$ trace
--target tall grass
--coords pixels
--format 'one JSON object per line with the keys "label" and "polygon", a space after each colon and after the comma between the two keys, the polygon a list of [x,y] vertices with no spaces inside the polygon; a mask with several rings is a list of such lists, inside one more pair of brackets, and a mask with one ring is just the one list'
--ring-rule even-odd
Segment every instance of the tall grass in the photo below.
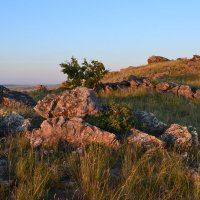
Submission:
{"label": "tall grass", "polygon": [[[191,177],[189,172],[190,162],[197,167],[200,167],[199,157],[200,153],[199,149],[189,152],[188,159],[184,159],[180,154],[172,150],[158,149],[153,149],[146,151],[142,150],[139,146],[123,144],[119,150],[113,150],[100,144],[91,144],[86,146],[81,153],[74,152],[67,148],[50,150],[43,147],[39,149],[32,149],[28,142],[23,136],[18,136],[7,139],[7,141],[1,141],[1,155],[8,159],[9,165],[7,175],[7,180],[13,180],[14,184],[7,188],[0,187],[1,200],[12,199],[23,200],[28,199],[32,200],[53,199],[60,199],[107,200],[129,200],[148,199],[152,200],[156,199],[165,200],[171,199],[198,200],[200,196],[199,182],[195,182]],[[73,183],[71,188],[61,186],[61,180],[67,183]],[[55,198],[59,195],[59,190],[66,194],[59,198]]]}

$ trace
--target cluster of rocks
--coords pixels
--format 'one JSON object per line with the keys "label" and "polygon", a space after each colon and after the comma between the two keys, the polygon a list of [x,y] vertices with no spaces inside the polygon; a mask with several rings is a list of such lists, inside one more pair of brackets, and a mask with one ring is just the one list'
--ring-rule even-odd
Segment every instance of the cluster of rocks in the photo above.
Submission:
{"label": "cluster of rocks", "polygon": [[[120,145],[120,141],[116,134],[105,131],[84,121],[83,118],[88,115],[96,115],[100,112],[105,111],[100,101],[96,96],[94,90],[82,87],[79,87],[70,91],[65,91],[60,94],[49,94],[34,107],[34,109],[41,117],[46,119],[41,124],[40,129],[33,125],[33,119],[27,119],[15,112],[0,118],[0,136],[5,136],[5,134],[9,133],[13,134],[21,132],[27,132],[27,137],[29,137],[32,145],[35,147],[41,145],[52,145],[61,141],[66,142],[78,147],[81,147],[89,143],[94,142],[102,143],[113,148],[118,148]],[[170,146],[170,145],[178,147],[188,147],[192,145],[199,145],[198,138],[199,137],[191,135],[186,127],[183,127],[177,124],[173,124],[169,126],[156,118],[154,114],[143,111],[135,112],[136,127],[130,130],[129,136],[127,139],[128,143],[137,143],[144,147],[145,149],[153,146],[158,147]],[[151,81],[143,77],[139,78],[132,76],[129,80],[133,87],[139,87],[143,85],[142,87],[152,87]],[[170,84],[166,85],[158,84],[157,89],[162,90],[167,90],[166,88],[172,88],[175,86]],[[2,94],[10,94],[10,91],[1,86]],[[121,84],[126,86],[126,81]]]}
{"label": "cluster of rocks", "polygon": [[[120,145],[120,141],[116,135],[89,124],[83,120],[83,117],[87,115],[95,115],[104,110],[99,100],[96,96],[94,91],[83,87],[79,87],[71,91],[66,91],[59,95],[52,94],[46,96],[43,100],[39,102],[35,108],[36,112],[46,119],[44,120],[39,129],[35,129],[27,136],[31,139],[31,144],[35,147],[42,145],[50,145],[63,141],[74,145],[80,147],[92,142],[102,143],[112,148],[118,148]],[[136,119],[138,121],[136,129],[132,128],[127,139],[128,143],[136,143],[147,149],[153,147],[162,147],[170,145],[178,147],[190,147],[193,143],[193,138],[186,128],[176,124],[169,126],[159,120],[151,113],[141,111],[135,113]]]}
{"label": "cluster of rocks", "polygon": [[162,62],[171,61],[169,59],[161,56],[153,56],[149,57],[147,61],[149,63],[147,64],[152,64]]}
{"label": "cluster of rocks", "polygon": [[40,129],[36,129],[32,131],[31,135],[29,135],[31,142],[33,146],[37,146],[43,144],[54,144],[60,141],[64,141],[77,146],[82,146],[88,143],[95,142],[99,142],[111,147],[116,148],[120,145],[115,134],[102,130],[97,127],[84,122],[82,118],[87,115],[95,115],[102,111],[102,107],[100,101],[96,96],[93,90],[82,87],[79,87],[71,91],[66,91],[59,95],[52,94],[46,96],[41,102],[40,100],[34,109],[37,113],[43,117],[46,118],[41,125]]}
{"label": "cluster of rocks", "polygon": [[120,82],[110,83],[102,83],[97,85],[95,89],[98,92],[110,92],[115,90],[119,90],[128,89],[128,88],[136,90],[137,89],[144,89],[148,91],[152,91],[164,93],[170,93],[179,96],[184,97],[188,99],[195,99],[200,100],[200,89],[198,89],[194,92],[195,91],[192,91],[191,87],[187,85],[181,85],[171,82],[163,82],[157,83],[151,82],[149,78],[145,77],[137,77],[132,75],[132,76],[129,77],[128,80],[124,80]]}
{"label": "cluster of rocks", "polygon": [[[171,61],[170,59],[160,56],[153,56],[149,57],[147,61],[149,65],[150,64],[158,63],[162,62]],[[195,62],[200,62],[200,55],[193,55],[193,57],[189,59],[187,58],[177,58],[178,61],[185,61],[189,64],[187,65],[195,65]]]}
{"label": "cluster of rocks", "polygon": [[33,107],[36,105],[36,102],[28,95],[27,94],[15,91],[12,91],[5,87],[0,85],[0,103],[4,105],[4,106],[11,107],[30,106]]}

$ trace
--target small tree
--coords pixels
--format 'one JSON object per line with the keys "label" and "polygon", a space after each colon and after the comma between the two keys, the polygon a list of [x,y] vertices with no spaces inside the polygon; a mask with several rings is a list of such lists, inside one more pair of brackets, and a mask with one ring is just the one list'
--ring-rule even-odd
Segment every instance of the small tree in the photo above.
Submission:
{"label": "small tree", "polygon": [[93,60],[89,64],[85,58],[84,61],[80,66],[76,58],[72,57],[70,62],[61,63],[60,65],[64,74],[67,74],[68,80],[68,86],[72,87],[83,86],[91,88],[94,88],[108,71],[109,70],[106,70],[103,64],[103,63]]}

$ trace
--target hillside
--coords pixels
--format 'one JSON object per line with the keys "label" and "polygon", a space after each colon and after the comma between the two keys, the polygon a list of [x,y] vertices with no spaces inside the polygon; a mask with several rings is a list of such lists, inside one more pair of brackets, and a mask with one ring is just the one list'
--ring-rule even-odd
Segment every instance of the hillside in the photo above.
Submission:
{"label": "hillside", "polygon": [[[25,200],[28,195],[30,200],[64,200],[68,199],[83,200],[131,200],[135,199],[164,200],[175,199],[200,200],[200,146],[199,142],[200,124],[200,106],[199,91],[194,88],[200,88],[200,61],[193,58],[149,64],[144,66],[124,68],[118,72],[110,72],[104,78],[103,82],[108,84],[98,84],[102,88],[98,91],[83,87],[78,87],[72,90],[61,88],[52,90],[41,85],[26,88],[19,86],[12,86],[11,90],[0,85],[0,200]],[[187,84],[191,86],[178,86],[174,83]],[[26,92],[12,91],[19,89],[26,90]],[[132,75],[131,81],[126,79]],[[173,81],[173,84],[163,83]],[[149,78],[141,78],[142,75]],[[123,81],[116,83],[111,82]]]}
{"label": "hillside", "polygon": [[158,80],[174,82],[182,84],[191,85],[189,86],[200,88],[200,60],[198,57],[194,56],[193,58],[189,59],[182,59],[172,60],[165,62],[154,63],[136,67],[131,66],[127,68],[121,69],[120,71],[114,72],[109,72],[104,78],[102,82],[106,83],[107,82],[116,82],[121,81],[126,79],[131,75],[140,76],[144,76],[154,80]]}

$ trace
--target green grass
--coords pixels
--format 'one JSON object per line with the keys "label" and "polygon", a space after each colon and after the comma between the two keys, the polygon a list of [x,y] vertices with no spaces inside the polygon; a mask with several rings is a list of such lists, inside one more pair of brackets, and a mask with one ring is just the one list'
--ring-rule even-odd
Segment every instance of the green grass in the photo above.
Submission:
{"label": "green grass", "polygon": [[169,125],[173,123],[177,123],[186,126],[190,125],[197,128],[197,131],[200,135],[200,106],[199,102],[192,102],[185,99],[181,97],[174,96],[174,95],[155,93],[149,93],[143,90],[137,91],[130,89],[131,90],[115,91],[108,93],[102,93],[99,95],[104,104],[111,103],[120,104],[124,104],[128,106],[132,111],[132,112],[137,111],[145,111],[154,113],[157,118]]}
{"label": "green grass", "polygon": [[[67,144],[62,144],[51,147],[42,147],[35,149],[31,147],[28,140],[22,135],[17,135],[0,139],[0,158],[5,158],[8,162],[8,167],[5,174],[6,180],[12,180],[13,184],[8,187],[0,186],[0,200],[24,200],[28,199],[33,200],[73,199],[90,200],[157,200],[200,200],[200,190],[199,183],[193,180],[189,172],[189,168],[194,168],[200,173],[200,149],[192,147],[188,152],[188,157],[183,159],[180,152],[170,149],[153,149],[145,151],[138,146],[132,145],[128,145],[125,141],[119,149],[113,150],[100,144],[91,144],[86,146],[81,154],[76,153],[72,147]],[[98,94],[104,105],[116,105],[108,112],[106,117],[102,116],[92,119],[94,124],[104,127],[107,122],[107,128],[118,131],[119,134],[126,132],[130,125],[134,126],[134,118],[129,118],[136,110],[142,110],[154,113],[159,119],[168,124],[177,123],[186,126],[192,125],[197,128],[197,132],[200,133],[200,106],[199,102],[192,102],[180,97],[165,94],[153,93],[149,93],[143,90],[137,91],[127,89],[127,90]],[[26,116],[30,116],[35,113],[32,108],[23,107],[16,110]],[[42,92],[32,93],[36,101],[42,99],[47,93]],[[14,110],[0,106],[2,110],[9,113]],[[116,112],[123,117],[115,117]],[[109,122],[113,125],[109,127]]]}

